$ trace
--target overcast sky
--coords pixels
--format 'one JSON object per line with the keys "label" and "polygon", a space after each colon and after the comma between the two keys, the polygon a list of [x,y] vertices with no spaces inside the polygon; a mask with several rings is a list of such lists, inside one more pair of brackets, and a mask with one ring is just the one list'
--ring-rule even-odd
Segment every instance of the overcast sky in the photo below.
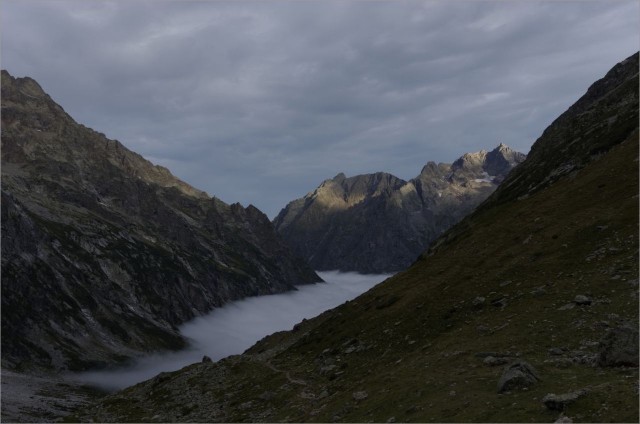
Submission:
{"label": "overcast sky", "polygon": [[16,77],[32,76],[77,121],[117,140],[155,163],[166,166],[181,179],[229,203],[253,204],[273,218],[286,203],[311,191],[323,180],[343,171],[349,176],[385,170],[407,180],[417,175],[426,161],[451,162],[465,152],[493,149],[500,141],[526,153],[545,127],[618,62],[639,50],[638,0],[568,1],[219,1],[122,0],[110,1],[3,0],[1,4],[1,66]]}

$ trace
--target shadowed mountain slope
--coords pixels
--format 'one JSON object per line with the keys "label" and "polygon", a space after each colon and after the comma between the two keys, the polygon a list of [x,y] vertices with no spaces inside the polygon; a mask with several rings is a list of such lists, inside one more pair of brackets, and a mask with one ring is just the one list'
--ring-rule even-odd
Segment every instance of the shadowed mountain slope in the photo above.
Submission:
{"label": "shadowed mountain slope", "polygon": [[[297,325],[292,331],[269,335],[243,354],[212,363],[194,364],[176,372],[166,373],[112,395],[73,417],[106,421],[183,421],[510,422],[552,422],[565,414],[577,422],[638,422],[638,54],[614,68],[598,85],[607,89],[589,93],[578,102],[582,110],[557,122],[538,139],[532,151],[547,153],[528,156],[523,169],[549,169],[534,176],[512,174],[491,199],[440,238],[434,247],[409,268],[352,301]],[[556,163],[581,163],[569,172],[551,176]],[[578,138],[584,148],[571,150],[571,142]],[[607,124],[614,113],[619,127]],[[586,113],[590,122],[576,125]]]}
{"label": "shadowed mountain slope", "polygon": [[407,182],[387,173],[366,174],[347,178],[342,173],[330,180],[326,180],[315,190],[304,197],[290,202],[273,221],[276,229],[298,255],[308,260],[315,269],[326,270],[357,271],[363,273],[386,273],[406,269],[436,238],[471,211],[492,193],[513,167],[524,160],[524,155],[502,144],[490,152],[467,153],[451,164],[428,162],[417,177]]}
{"label": "shadowed mountain slope", "polygon": [[243,297],[292,290],[294,285],[319,281],[319,276],[280,241],[267,217],[254,206],[228,205],[178,180],[166,168],[155,166],[116,141],[77,123],[30,78],[15,78],[2,70],[2,366],[14,368],[42,367],[76,370],[113,363],[147,351],[180,348],[185,344],[175,326],[226,302]]}

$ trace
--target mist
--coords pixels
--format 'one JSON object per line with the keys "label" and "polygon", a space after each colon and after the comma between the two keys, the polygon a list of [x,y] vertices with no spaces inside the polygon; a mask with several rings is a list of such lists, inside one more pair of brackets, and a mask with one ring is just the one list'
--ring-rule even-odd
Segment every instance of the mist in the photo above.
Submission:
{"label": "mist", "polygon": [[290,330],[296,324],[306,318],[311,318],[358,296],[389,277],[391,275],[365,275],[354,273],[341,273],[336,271],[318,272],[326,283],[298,286],[298,290],[275,295],[253,297],[230,303],[214,310],[206,316],[199,317],[181,326],[179,331],[189,339],[190,345],[188,349],[176,352],[153,354],[136,360],[130,366],[109,370],[82,373],[71,375],[72,379],[111,391],[130,386],[153,377],[161,372],[174,371],[195,362],[200,362],[205,354],[215,361],[231,355],[240,354],[264,337],[277,331]]}

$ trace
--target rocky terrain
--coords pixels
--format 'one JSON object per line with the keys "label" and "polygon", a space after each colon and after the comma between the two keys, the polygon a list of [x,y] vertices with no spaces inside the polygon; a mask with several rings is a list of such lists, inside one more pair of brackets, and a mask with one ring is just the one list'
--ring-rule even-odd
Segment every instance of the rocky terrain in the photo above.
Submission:
{"label": "rocky terrain", "polygon": [[321,281],[314,271],[302,260],[295,256],[277,235],[267,217],[253,206],[229,205],[180,181],[164,168],[154,165],[116,141],[77,123],[30,78],[15,78],[2,70],[2,366],[11,369],[83,370],[121,362],[144,352],[185,347],[185,342],[175,327],[226,302],[248,296],[293,290],[295,285]]}
{"label": "rocky terrain", "polygon": [[638,422],[638,54],[617,65],[541,135],[528,158],[482,206],[448,231],[410,267],[352,301],[297,325],[292,331],[269,335],[243,354],[215,362],[203,362],[157,377],[104,398],[97,404],[76,413],[67,420],[183,422],[240,421],[393,422]]}
{"label": "rocky terrain", "polygon": [[273,221],[275,228],[298,255],[308,260],[314,269],[325,270],[357,271],[363,273],[388,273],[406,269],[436,238],[466,215],[491,194],[512,168],[524,160],[525,156],[502,144],[490,152],[467,153],[451,164],[428,162],[419,175],[408,182],[386,173],[379,173],[347,177],[342,173],[330,180],[326,180],[315,190],[304,197],[290,202]]}

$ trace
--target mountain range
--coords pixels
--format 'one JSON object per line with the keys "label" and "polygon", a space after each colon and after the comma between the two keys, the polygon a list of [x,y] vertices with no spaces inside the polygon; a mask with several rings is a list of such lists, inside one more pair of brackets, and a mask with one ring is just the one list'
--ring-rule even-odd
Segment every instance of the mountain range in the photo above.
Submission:
{"label": "mountain range", "polygon": [[23,370],[35,367],[58,370],[82,370],[122,362],[148,351],[185,348],[186,343],[176,326],[229,301],[248,296],[275,293],[295,289],[295,285],[322,281],[313,270],[280,240],[267,217],[254,206],[229,205],[177,179],[167,169],[152,164],[117,141],[77,123],[30,78],[15,78],[2,70],[2,364],[5,368]]}
{"label": "mountain range", "polygon": [[362,273],[389,273],[406,269],[440,235],[470,212],[493,192],[511,170],[525,159],[525,155],[501,144],[490,152],[467,153],[451,164],[428,162],[417,177],[407,182],[388,173],[365,174],[347,178],[343,173],[323,182],[319,187],[302,198],[290,202],[273,221],[275,228],[296,254],[305,259],[317,270],[356,271]]}
{"label": "mountain range", "polygon": [[244,353],[215,362],[197,363],[127,388],[75,413],[68,420],[159,422],[554,422],[638,422],[638,140],[638,53],[614,67],[538,137],[528,156],[476,210],[444,233],[409,267],[350,302],[296,325],[293,330],[269,335]]}

